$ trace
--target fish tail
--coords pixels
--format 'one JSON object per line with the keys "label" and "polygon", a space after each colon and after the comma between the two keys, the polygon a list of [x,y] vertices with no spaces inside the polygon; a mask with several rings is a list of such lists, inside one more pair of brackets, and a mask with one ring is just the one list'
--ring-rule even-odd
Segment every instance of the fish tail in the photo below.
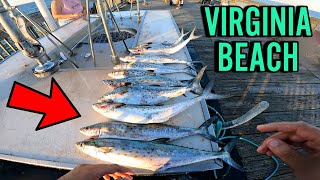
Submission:
{"label": "fish tail", "polygon": [[238,170],[243,172],[244,171],[243,167],[242,167],[231,158],[230,154],[231,152],[234,148],[237,142],[240,138],[241,137],[237,137],[233,139],[223,148],[222,152],[223,150],[223,156],[221,158],[222,160],[231,166]]}
{"label": "fish tail", "polygon": [[179,70],[176,72],[182,72],[187,74],[191,76],[196,76],[197,74],[195,70],[191,69],[188,67],[184,68],[186,69]]}
{"label": "fish tail", "polygon": [[209,134],[208,129],[211,124],[212,126],[212,123],[218,119],[216,118],[218,117],[214,116],[204,122],[199,128],[198,130],[198,134],[206,138],[211,141],[218,142],[219,140],[215,137],[213,135]]}
{"label": "fish tail", "polygon": [[211,91],[214,86],[214,82],[212,79],[207,85],[204,90],[201,96],[203,96],[205,100],[206,99],[222,99],[232,97],[231,95],[222,95],[211,93]]}
{"label": "fish tail", "polygon": [[196,28],[196,26],[195,26],[192,31],[189,37],[190,40],[194,40],[201,37],[203,35],[197,36],[194,35]]}
{"label": "fish tail", "polygon": [[201,78],[202,78],[206,68],[208,67],[206,66],[202,68],[194,79],[190,84],[189,87],[191,90],[192,91],[197,94],[201,94],[203,91],[203,89],[200,84]]}
{"label": "fish tail", "polygon": [[231,121],[228,121],[222,124],[222,129],[229,129],[235,127],[236,127],[245,123],[249,121],[261,113],[269,107],[269,103],[266,101],[261,101],[260,103],[253,107],[253,108],[243,115],[239,117],[238,118]]}

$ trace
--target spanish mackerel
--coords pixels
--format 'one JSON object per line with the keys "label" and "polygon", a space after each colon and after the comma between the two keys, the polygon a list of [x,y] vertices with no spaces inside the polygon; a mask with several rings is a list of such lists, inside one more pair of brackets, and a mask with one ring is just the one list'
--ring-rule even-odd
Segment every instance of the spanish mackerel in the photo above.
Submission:
{"label": "spanish mackerel", "polygon": [[177,44],[182,40],[183,40],[183,37],[187,35],[188,33],[189,35],[189,32],[185,33],[184,32],[183,26],[181,29],[181,36],[179,36],[179,38],[172,42],[167,42],[167,41],[160,43],[167,46],[173,46]]}
{"label": "spanish mackerel", "polygon": [[108,73],[108,76],[113,78],[118,79],[129,77],[133,77],[146,76],[152,76],[157,75],[153,72],[149,71],[133,70],[128,71],[126,70],[121,70],[119,71],[114,71],[110,73]]}
{"label": "spanish mackerel", "polygon": [[239,165],[230,157],[230,153],[236,144],[239,138],[240,137],[233,139],[219,152],[212,152],[199,150],[156,142],[149,142],[125,140],[113,139],[96,139],[79,142],[75,144],[81,151],[95,158],[105,161],[113,163],[115,162],[120,165],[143,169],[160,172],[164,172],[168,169],[205,161],[209,160],[220,159],[224,161],[233,167],[243,172],[243,168]]}
{"label": "spanish mackerel", "polygon": [[[191,32],[184,33],[183,26],[181,29],[181,34],[178,39],[175,39],[177,40],[171,42],[165,41],[161,43],[161,45],[169,47],[171,46],[171,47],[177,44],[182,40],[183,40],[183,36],[184,37]],[[151,44],[156,44],[158,43],[148,42],[147,43],[143,43],[136,46],[135,48],[140,47],[147,47]]]}
{"label": "spanish mackerel", "polygon": [[166,55],[137,55],[135,56],[131,56],[119,57],[120,61],[127,63],[132,63],[136,62],[143,63],[163,64],[186,64],[190,66],[192,65],[192,62],[188,62],[187,60],[183,60],[178,58],[174,58]]}
{"label": "spanish mackerel", "polygon": [[165,69],[147,70],[119,70],[109,73],[108,76],[113,78],[118,79],[130,77],[141,76],[145,76],[149,75],[151,76],[156,75],[156,76],[169,74],[184,73],[191,76],[191,78],[182,79],[185,80],[189,80],[194,78],[195,75],[196,77],[196,73],[194,70],[187,68],[185,69],[175,70],[169,69]]}
{"label": "spanish mackerel", "polygon": [[[161,72],[168,72],[164,70],[170,70],[170,72],[174,72],[179,70],[188,68],[188,67],[194,70],[195,70],[192,64],[186,64],[179,67],[175,66],[173,65],[175,64],[163,64],[145,63],[138,62],[134,63],[127,63],[119,64],[113,67],[113,69],[118,70],[152,70],[156,71],[157,70]],[[186,65],[188,66],[185,66]]]}
{"label": "spanish mackerel", "polygon": [[162,76],[140,76],[136,77],[128,77],[120,79],[104,80],[102,82],[110,88],[114,89],[118,87],[126,86],[131,85],[148,85],[153,86],[172,87],[183,87],[188,85],[188,83],[186,83],[176,80]]}
{"label": "spanish mackerel", "polygon": [[194,33],[196,28],[194,28],[191,33],[189,37],[184,41],[180,43],[173,46],[167,46],[162,44],[148,43],[142,45],[138,45],[138,46],[132,49],[129,49],[130,52],[134,54],[173,54],[177,52],[187,45],[190,41],[198,38],[202,36],[195,36]]}
{"label": "spanish mackerel", "polygon": [[144,125],[119,122],[109,122],[101,123],[81,128],[80,131],[84,135],[96,138],[107,138],[124,139],[131,140],[152,141],[158,139],[169,140],[171,141],[185,137],[195,135],[200,135],[212,141],[217,141],[217,139],[212,135],[208,133],[208,128],[212,123],[216,119],[210,118],[197,129],[193,128],[174,126],[167,125],[163,124],[150,124]]}
{"label": "spanish mackerel", "polygon": [[[198,129],[192,128],[174,126],[162,124],[149,124],[145,125],[137,124],[126,123],[116,122],[110,122],[100,123],[93,125],[81,128],[80,132],[87,136],[94,137],[103,138],[107,138],[124,139],[131,140],[152,141],[158,139],[167,139],[170,141],[194,135],[200,135],[212,141],[218,141],[215,137],[208,133],[208,128],[213,122],[217,121],[217,116],[213,116],[202,124]],[[226,122],[222,124],[222,130],[231,128],[239,126],[249,121],[267,109],[269,105],[267,101],[262,101],[246,113],[240,117],[236,119]]]}
{"label": "spanish mackerel", "polygon": [[144,124],[153,123],[161,123],[167,121],[172,117],[178,114],[204,99],[220,99],[230,97],[230,96],[211,94],[211,90],[213,86],[213,80],[207,86],[201,95],[192,99],[185,100],[181,102],[166,105],[158,106],[145,106],[127,105],[116,103],[110,103],[104,102],[93,104],[93,109],[108,118],[124,122]]}
{"label": "spanish mackerel", "polygon": [[156,105],[164,102],[169,100],[169,99],[177,97],[182,95],[190,91],[195,93],[200,94],[204,91],[203,90],[200,84],[200,81],[204,73],[206,67],[202,68],[196,77],[190,85],[186,87],[165,87],[149,86],[145,86],[137,85],[120,87],[103,95],[98,101],[101,102],[108,102],[128,104],[135,105]]}

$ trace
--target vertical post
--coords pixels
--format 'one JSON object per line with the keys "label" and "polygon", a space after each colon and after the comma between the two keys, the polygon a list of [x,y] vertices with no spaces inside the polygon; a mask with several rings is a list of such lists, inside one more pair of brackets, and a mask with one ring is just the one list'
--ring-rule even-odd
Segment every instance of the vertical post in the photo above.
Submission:
{"label": "vertical post", "polygon": [[[105,2],[106,4],[107,9],[110,15],[111,19],[113,22],[119,34],[119,37],[122,38],[122,35],[119,27],[115,19],[108,3],[109,2]],[[130,52],[126,44],[124,38],[122,41],[125,47],[127,52],[129,53]]]}
{"label": "vertical post", "polygon": [[47,7],[46,2],[45,4],[44,0],[35,0],[35,4],[36,4],[41,14],[49,27],[51,31],[53,31],[57,29],[58,29],[58,27],[51,13]]}
{"label": "vertical post", "polygon": [[94,65],[95,66],[96,66],[95,55],[93,44],[92,31],[90,19],[90,0],[86,0],[86,8],[87,14],[88,30],[88,35],[90,47],[92,60]]}
{"label": "vertical post", "polygon": [[111,38],[109,30],[107,25],[107,21],[105,15],[105,10],[102,9],[102,4],[101,0],[97,0],[97,7],[98,7],[100,12],[101,18],[104,28],[104,29],[106,33],[106,37],[107,35],[108,40],[112,55],[112,60],[114,64],[119,64],[120,62],[120,61],[116,54],[115,47],[114,49],[112,38]]}
{"label": "vertical post", "polygon": [[140,21],[140,2],[139,1],[141,0],[136,0],[137,4],[137,22],[139,25]]}

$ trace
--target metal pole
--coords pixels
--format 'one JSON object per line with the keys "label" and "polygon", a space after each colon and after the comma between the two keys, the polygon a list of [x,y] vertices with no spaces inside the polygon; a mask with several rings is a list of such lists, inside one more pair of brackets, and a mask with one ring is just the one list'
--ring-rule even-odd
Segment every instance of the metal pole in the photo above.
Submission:
{"label": "metal pole", "polygon": [[5,38],[4,39],[4,40],[9,47],[15,52],[17,51],[9,41]]}
{"label": "metal pole", "polygon": [[94,47],[93,46],[92,31],[90,20],[90,0],[86,0],[86,8],[87,14],[88,30],[88,34],[90,47],[92,59],[94,66],[96,66],[95,55]]}
{"label": "metal pole", "polygon": [[111,51],[112,55],[112,60],[114,64],[119,64],[120,62],[119,58],[117,57],[116,53],[110,33],[107,25],[107,21],[105,15],[105,14],[102,8],[102,4],[101,0],[97,0],[97,5],[99,9],[101,16],[102,21],[106,35],[107,36]]}
{"label": "metal pole", "polygon": [[[119,34],[120,39],[122,35],[118,25],[116,21],[110,8],[108,3],[106,1],[106,5],[112,20]],[[130,52],[125,42],[125,40],[122,40],[123,43],[125,47],[127,52]]]}
{"label": "metal pole", "polygon": [[51,31],[56,31],[54,30],[58,29],[58,26],[55,21],[52,15],[47,7],[46,2],[45,4],[44,0],[35,0],[35,3],[37,6],[44,19],[48,25]]}
{"label": "metal pole", "polygon": [[2,43],[0,43],[0,47],[9,57],[11,55],[9,51],[4,47]]}
{"label": "metal pole", "polygon": [[[42,28],[42,26],[30,18],[28,16],[18,9],[16,10],[31,23],[43,36],[47,37],[50,42],[60,50],[63,52],[63,51],[60,46],[49,37],[46,33],[41,30],[46,28]],[[67,52],[65,56],[68,58],[68,59],[73,65],[75,68],[79,68],[73,60],[72,62],[70,55],[69,57]],[[64,45],[59,39],[58,41]],[[71,49],[70,51],[72,52]]]}
{"label": "metal pole", "polygon": [[[123,18],[121,14],[118,6],[114,1],[115,0],[112,0],[113,7],[114,6],[116,6],[116,8],[119,14],[121,21],[122,19]],[[107,1],[106,0],[106,2],[107,2]]]}
{"label": "metal pole", "polygon": [[[28,17],[30,16],[28,16],[18,8],[15,9],[31,23],[35,26],[37,25],[39,27],[38,29],[40,28],[45,31],[51,36],[55,39],[69,51],[71,56],[76,54],[58,38],[45,28],[44,28],[37,22],[30,18]],[[42,32],[41,33],[45,36],[49,39],[48,36],[46,36],[46,34]],[[39,31],[41,31],[40,29]]]}
{"label": "metal pole", "polygon": [[140,21],[140,8],[139,1],[141,0],[136,0],[137,4],[137,22],[139,25]]}

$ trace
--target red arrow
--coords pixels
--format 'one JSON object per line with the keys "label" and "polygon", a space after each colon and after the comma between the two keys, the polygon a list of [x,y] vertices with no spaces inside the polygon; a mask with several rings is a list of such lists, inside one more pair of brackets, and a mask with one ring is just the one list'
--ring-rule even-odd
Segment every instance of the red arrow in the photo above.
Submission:
{"label": "red arrow", "polygon": [[15,81],[13,85],[7,105],[7,107],[36,113],[43,114],[42,118],[35,131],[45,128],[64,122],[77,118],[82,116],[80,114],[71,102],[58,84],[53,77],[51,83],[50,96],[24,85]]}

